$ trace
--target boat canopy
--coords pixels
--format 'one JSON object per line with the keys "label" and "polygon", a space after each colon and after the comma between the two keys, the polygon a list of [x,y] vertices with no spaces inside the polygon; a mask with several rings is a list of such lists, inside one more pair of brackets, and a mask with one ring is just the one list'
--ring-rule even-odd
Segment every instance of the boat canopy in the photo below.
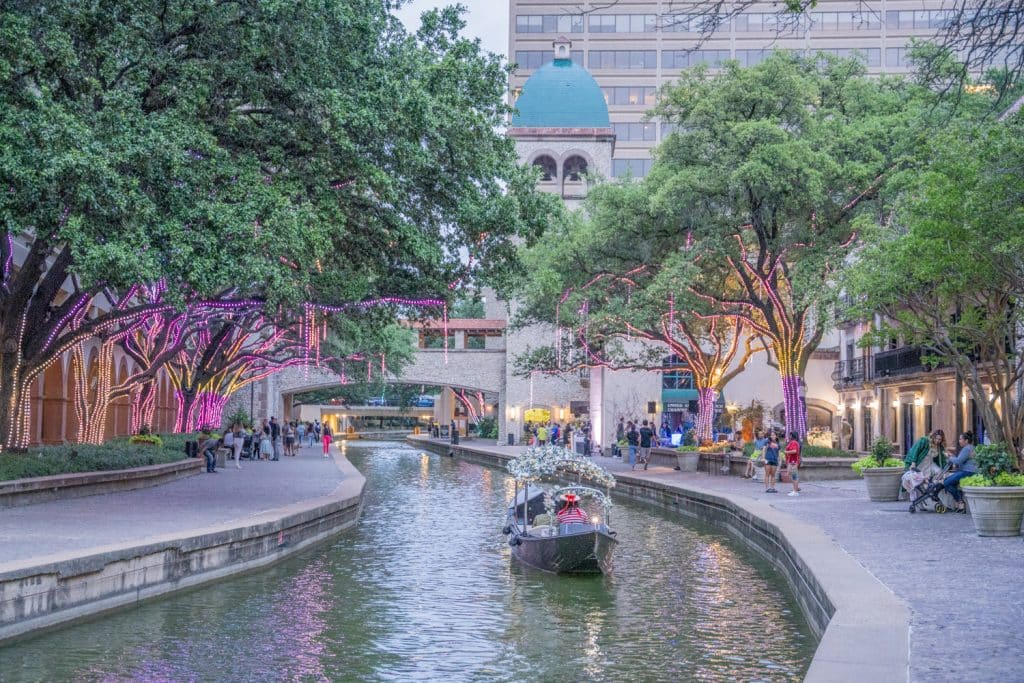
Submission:
{"label": "boat canopy", "polygon": [[528,448],[507,463],[507,470],[517,481],[534,482],[551,478],[560,472],[572,473],[599,486],[610,488],[615,487],[615,479],[613,475],[590,459],[577,454],[571,450],[557,446],[548,445]]}

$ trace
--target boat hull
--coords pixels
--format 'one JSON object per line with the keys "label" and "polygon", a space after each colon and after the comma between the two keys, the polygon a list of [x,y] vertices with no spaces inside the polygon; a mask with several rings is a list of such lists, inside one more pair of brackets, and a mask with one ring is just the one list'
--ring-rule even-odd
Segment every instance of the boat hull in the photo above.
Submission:
{"label": "boat hull", "polygon": [[581,574],[610,573],[612,569],[613,550],[617,542],[614,537],[607,532],[599,529],[592,528],[589,530],[545,536],[530,534],[526,535],[513,532],[510,537],[513,556],[525,564],[538,569],[558,574]]}

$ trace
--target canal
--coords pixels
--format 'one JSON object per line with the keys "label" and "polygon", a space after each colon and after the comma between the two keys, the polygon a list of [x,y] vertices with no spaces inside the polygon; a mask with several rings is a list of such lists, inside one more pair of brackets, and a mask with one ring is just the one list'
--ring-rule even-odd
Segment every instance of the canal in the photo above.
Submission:
{"label": "canal", "polygon": [[403,444],[369,443],[346,447],[346,455],[367,477],[365,510],[359,528],[270,568],[47,634],[0,650],[0,680],[9,681],[657,681],[801,681],[817,644],[779,574],[753,554],[710,529],[691,524],[651,506],[618,498],[611,517],[620,539],[611,577],[555,577],[510,563],[509,549],[500,531],[512,484],[502,471],[421,452]]}

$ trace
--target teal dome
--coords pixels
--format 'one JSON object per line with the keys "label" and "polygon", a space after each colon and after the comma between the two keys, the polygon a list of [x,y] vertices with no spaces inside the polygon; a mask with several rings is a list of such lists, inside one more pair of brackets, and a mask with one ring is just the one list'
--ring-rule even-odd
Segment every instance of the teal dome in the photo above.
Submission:
{"label": "teal dome", "polygon": [[567,59],[559,59],[540,68],[527,80],[515,104],[517,111],[513,116],[511,126],[515,128],[560,128],[564,127],[579,128],[610,128],[608,109],[602,90],[587,70]]}

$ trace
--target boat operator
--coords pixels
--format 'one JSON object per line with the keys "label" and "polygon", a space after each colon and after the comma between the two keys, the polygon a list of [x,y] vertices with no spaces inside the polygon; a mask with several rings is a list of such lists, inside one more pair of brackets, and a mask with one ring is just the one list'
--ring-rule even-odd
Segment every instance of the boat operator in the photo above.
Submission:
{"label": "boat operator", "polygon": [[573,493],[567,493],[563,496],[565,502],[563,506],[556,514],[559,524],[574,523],[589,523],[589,518],[586,512],[579,505],[579,497]]}

